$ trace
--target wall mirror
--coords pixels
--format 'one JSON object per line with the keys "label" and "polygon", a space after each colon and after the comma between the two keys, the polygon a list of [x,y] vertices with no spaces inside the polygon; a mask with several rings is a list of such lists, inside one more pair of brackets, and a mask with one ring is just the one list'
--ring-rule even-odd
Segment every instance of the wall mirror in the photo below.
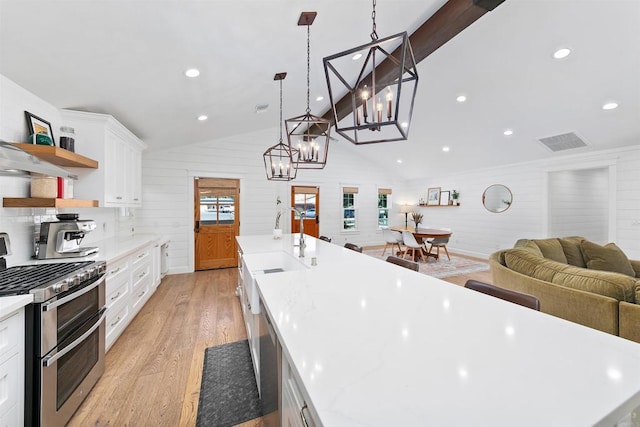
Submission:
{"label": "wall mirror", "polygon": [[482,201],[485,208],[491,212],[498,213],[505,211],[510,207],[513,199],[512,194],[509,188],[503,185],[495,184],[486,188],[482,196]]}

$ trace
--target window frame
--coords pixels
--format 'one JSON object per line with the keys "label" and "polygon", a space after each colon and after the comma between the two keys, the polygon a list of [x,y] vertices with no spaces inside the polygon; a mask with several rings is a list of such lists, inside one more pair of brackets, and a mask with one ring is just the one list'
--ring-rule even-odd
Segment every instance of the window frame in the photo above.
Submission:
{"label": "window frame", "polygon": [[[359,187],[354,185],[341,185],[341,215],[340,220],[341,224],[340,229],[341,233],[350,233],[359,231],[358,227],[359,221],[358,219],[359,213],[358,203]],[[353,196],[353,206],[349,207],[344,206],[345,195],[352,194]],[[345,228],[345,224],[346,220],[353,220],[354,226],[353,228]],[[353,217],[348,219],[345,215],[345,210],[353,210]]]}
{"label": "window frame", "polygon": [[[376,218],[377,230],[381,230],[389,228],[389,221],[392,208],[393,204],[392,199],[392,189],[389,187],[378,187],[377,191],[376,210]],[[380,211],[385,209],[387,214],[386,216],[387,220],[387,225],[380,225]],[[386,196],[386,204],[384,208],[379,207],[380,201],[380,196]]]}

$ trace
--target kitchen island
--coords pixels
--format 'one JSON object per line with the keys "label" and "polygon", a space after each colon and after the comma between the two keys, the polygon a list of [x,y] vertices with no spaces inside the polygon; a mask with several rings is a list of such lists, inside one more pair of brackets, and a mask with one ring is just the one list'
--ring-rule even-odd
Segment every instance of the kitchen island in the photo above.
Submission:
{"label": "kitchen island", "polygon": [[[328,426],[356,426],[425,425],[560,426],[614,425],[640,405],[640,344],[503,301],[306,236],[307,245],[302,269],[254,276],[260,297],[271,319],[282,348],[283,374],[290,373],[308,409],[301,412],[317,424]],[[283,251],[298,258],[297,235],[285,235],[280,241],[268,236],[238,236],[237,240],[243,255]],[[311,266],[311,258],[316,258],[317,265]]]}

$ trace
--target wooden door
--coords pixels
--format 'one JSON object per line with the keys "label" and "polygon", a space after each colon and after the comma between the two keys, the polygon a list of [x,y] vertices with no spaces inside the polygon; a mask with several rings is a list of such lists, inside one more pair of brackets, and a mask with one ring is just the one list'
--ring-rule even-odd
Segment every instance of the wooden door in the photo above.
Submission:
{"label": "wooden door", "polygon": [[237,254],[235,236],[239,235],[239,219],[240,215],[239,192],[239,180],[232,179],[194,178],[194,185],[194,228],[195,250],[195,270],[203,270],[220,268],[237,267]]}
{"label": "wooden door", "polygon": [[[291,193],[291,206],[306,213],[303,221],[304,234],[319,238],[320,196],[319,187],[301,186],[292,186]],[[299,233],[300,229],[300,219],[297,213],[291,211],[291,227],[292,233]]]}

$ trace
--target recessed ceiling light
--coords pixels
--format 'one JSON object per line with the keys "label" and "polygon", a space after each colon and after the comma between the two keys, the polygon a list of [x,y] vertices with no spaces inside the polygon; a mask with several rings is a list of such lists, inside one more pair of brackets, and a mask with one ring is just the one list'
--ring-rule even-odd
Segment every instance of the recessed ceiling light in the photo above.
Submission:
{"label": "recessed ceiling light", "polygon": [[447,146],[443,146],[442,149],[443,152],[449,152],[450,150],[451,149]]}
{"label": "recessed ceiling light", "polygon": [[321,101],[325,98],[322,96],[318,96],[316,99],[316,101]]}
{"label": "recessed ceiling light", "polygon": [[185,75],[192,78],[196,77],[200,75],[200,73],[198,69],[193,68],[185,71]]}
{"label": "recessed ceiling light", "polygon": [[602,107],[603,110],[609,110],[616,109],[618,106],[619,105],[615,102],[607,102],[609,103],[605,103]]}
{"label": "recessed ceiling light", "polygon": [[513,130],[509,129],[505,129],[503,133],[505,136],[509,136],[513,135]]}
{"label": "recessed ceiling light", "polygon": [[397,159],[397,163],[400,164],[402,163],[402,159]]}
{"label": "recessed ceiling light", "polygon": [[355,54],[352,58],[352,60],[357,60],[361,58],[363,56],[362,53],[359,53]]}
{"label": "recessed ceiling light", "polygon": [[200,121],[204,121],[208,119],[208,116],[204,115],[201,115],[197,117],[197,120]]}
{"label": "recessed ceiling light", "polygon": [[459,95],[456,99],[457,102],[462,103],[466,101],[467,99],[468,98],[464,95]]}
{"label": "recessed ceiling light", "polygon": [[269,104],[265,103],[266,104],[257,104],[255,107],[255,112],[258,113],[262,113],[268,110]]}
{"label": "recessed ceiling light", "polygon": [[401,125],[401,127],[406,128],[408,127],[408,123],[406,122],[402,122]]}
{"label": "recessed ceiling light", "polygon": [[553,53],[553,57],[556,59],[561,59],[565,58],[570,55],[571,51],[569,48],[561,48],[559,49]]}

